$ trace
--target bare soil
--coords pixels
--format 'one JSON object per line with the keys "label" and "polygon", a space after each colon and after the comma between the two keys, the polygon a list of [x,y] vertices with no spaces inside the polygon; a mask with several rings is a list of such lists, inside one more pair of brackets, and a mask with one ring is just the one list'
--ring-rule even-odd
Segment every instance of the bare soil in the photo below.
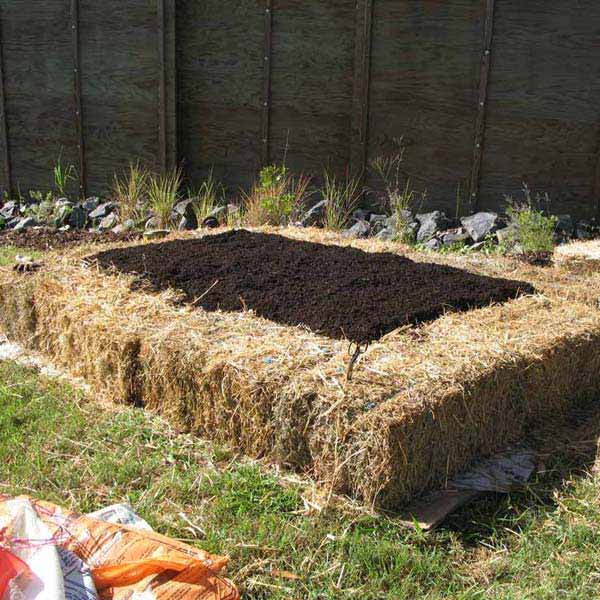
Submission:
{"label": "bare soil", "polygon": [[135,232],[121,233],[103,232],[103,233],[80,230],[61,231],[50,228],[37,228],[19,231],[9,230],[0,232],[0,246],[13,246],[43,251],[77,246],[86,243],[108,243],[132,241],[142,238],[140,234]]}
{"label": "bare soil", "polygon": [[418,263],[392,253],[368,253],[355,248],[298,241],[277,235],[238,230],[197,239],[178,240],[109,250],[88,258],[98,261],[101,266],[137,276],[155,290],[175,288],[183,292],[185,301],[208,310],[240,311],[251,309],[258,315],[282,324],[303,325],[314,331],[334,338],[364,341],[374,340],[401,326],[432,320],[449,310],[463,311],[516,297],[534,291],[529,283],[483,276],[447,266],[430,263]]}

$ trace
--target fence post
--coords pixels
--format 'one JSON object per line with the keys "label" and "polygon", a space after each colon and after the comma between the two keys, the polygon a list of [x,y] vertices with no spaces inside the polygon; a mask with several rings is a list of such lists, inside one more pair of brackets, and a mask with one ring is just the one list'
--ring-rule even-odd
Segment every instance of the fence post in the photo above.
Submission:
{"label": "fence post", "polygon": [[273,4],[272,0],[265,0],[264,27],[263,71],[262,113],[261,120],[261,162],[264,167],[270,163],[270,136],[271,114],[271,106],[272,42],[273,17],[272,12]]}
{"label": "fence post", "polygon": [[474,212],[478,209],[480,188],[481,170],[484,152],[486,117],[493,40],[494,26],[495,0],[485,0],[484,41],[480,72],[479,90],[475,131],[475,138],[470,189],[470,212]]}
{"label": "fence post", "polygon": [[4,160],[3,169],[7,188],[6,189],[11,198],[13,192],[12,185],[11,163],[8,128],[8,123],[6,111],[6,102],[5,89],[4,70],[2,25],[1,11],[0,14],[0,131],[1,138],[4,148]]}
{"label": "fence post", "polygon": [[87,177],[85,157],[85,151],[83,127],[83,111],[82,106],[80,52],[79,17],[79,0],[71,0],[71,9],[70,13],[71,19],[74,80],[75,112],[75,119],[79,161],[79,180],[80,196],[85,197],[87,193]]}
{"label": "fence post", "polygon": [[373,18],[373,8],[374,0],[357,0],[356,21],[354,78],[352,112],[351,151],[351,167],[353,174],[359,177],[364,182],[367,163],[369,128],[369,103],[371,72],[371,61]]}

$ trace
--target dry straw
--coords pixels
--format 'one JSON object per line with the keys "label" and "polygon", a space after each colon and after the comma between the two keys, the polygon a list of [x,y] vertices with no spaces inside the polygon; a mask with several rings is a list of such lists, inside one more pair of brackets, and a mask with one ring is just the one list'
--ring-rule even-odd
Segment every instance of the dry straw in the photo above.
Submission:
{"label": "dry straw", "polygon": [[597,398],[600,387],[600,312],[597,307],[600,279],[597,271],[582,273],[564,266],[542,269],[501,258],[465,257],[414,254],[399,245],[367,241],[345,242],[336,235],[315,230],[284,230],[285,235],[329,243],[351,243],[368,251],[401,251],[416,260],[435,260],[485,274],[511,276],[534,283],[540,294],[464,313],[449,313],[419,329],[405,328],[373,344],[356,365],[352,381],[346,383],[347,343],[314,334],[302,328],[278,325],[249,313],[208,312],[174,304],[175,292],[132,291],[130,276],[100,273],[96,267],[80,264],[89,247],[48,259],[45,270],[29,276],[0,269],[0,325],[10,337],[41,352],[88,381],[95,390],[118,401],[143,405],[166,416],[176,425],[204,436],[235,445],[253,457],[264,457],[289,467],[311,472],[328,489],[346,492],[369,503],[396,507],[418,492],[438,486],[477,457],[497,451],[521,440],[542,424],[562,417],[579,403]]}

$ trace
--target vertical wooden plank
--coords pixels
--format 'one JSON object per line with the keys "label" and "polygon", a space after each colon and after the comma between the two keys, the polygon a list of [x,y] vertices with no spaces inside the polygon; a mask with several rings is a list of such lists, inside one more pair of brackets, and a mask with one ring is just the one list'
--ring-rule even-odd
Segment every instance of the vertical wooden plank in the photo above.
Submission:
{"label": "vertical wooden plank", "polygon": [[354,173],[364,179],[367,163],[369,130],[369,104],[371,73],[371,62],[373,19],[373,0],[357,0],[356,23],[354,86],[352,116],[352,129],[351,168]]}
{"label": "vertical wooden plank", "polygon": [[2,16],[0,11],[0,138],[4,147],[4,159],[3,163],[4,177],[6,184],[6,190],[11,197],[13,192],[12,185],[11,165],[10,156],[10,151],[8,129],[8,122],[6,112],[6,101],[4,75],[4,64],[2,47],[3,43],[2,30]]}
{"label": "vertical wooden plank", "polygon": [[87,187],[87,178],[85,156],[85,149],[83,131],[83,115],[82,104],[81,81],[80,39],[79,30],[79,0],[71,0],[71,10],[70,12],[71,18],[74,80],[75,112],[75,119],[77,140],[79,161],[79,183],[80,193],[82,197],[86,197]]}
{"label": "vertical wooden plank", "polygon": [[166,82],[167,78],[166,55],[166,23],[165,0],[157,0],[157,21],[158,43],[159,75],[158,81],[159,85],[158,108],[158,138],[159,154],[158,161],[163,173],[167,171],[167,103]]}
{"label": "vertical wooden plank", "polygon": [[271,85],[272,63],[272,49],[273,17],[272,12],[273,4],[272,0],[265,0],[264,29],[263,83],[262,104],[261,129],[261,162],[264,167],[270,163],[270,135],[271,113]]}
{"label": "vertical wooden plank", "polygon": [[486,117],[493,40],[494,26],[495,0],[485,0],[486,4],[483,51],[481,63],[479,91],[473,158],[470,189],[470,212],[474,212],[478,209],[481,172],[484,149]]}
{"label": "vertical wooden plank", "polygon": [[599,147],[596,162],[596,166],[595,170],[593,187],[595,203],[596,218],[600,221],[600,144]]}
{"label": "vertical wooden plank", "polygon": [[166,101],[165,105],[166,115],[166,144],[167,152],[166,163],[168,169],[176,168],[178,164],[178,139],[177,92],[176,23],[176,0],[165,0],[165,55],[166,75],[165,79],[166,93]]}

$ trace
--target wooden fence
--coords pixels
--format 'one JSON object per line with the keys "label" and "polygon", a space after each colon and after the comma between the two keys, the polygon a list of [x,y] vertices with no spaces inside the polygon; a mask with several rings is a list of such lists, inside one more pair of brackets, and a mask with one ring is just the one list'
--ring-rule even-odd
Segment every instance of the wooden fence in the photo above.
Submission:
{"label": "wooden fence", "polygon": [[106,191],[113,174],[137,159],[155,170],[183,164],[190,185],[201,181],[212,167],[232,191],[250,184],[262,164],[284,161],[295,170],[320,174],[324,169],[363,171],[374,157],[395,152],[395,141],[402,136],[406,148],[404,169],[416,190],[428,189],[428,205],[453,213],[460,197],[460,211],[501,207],[504,194],[516,194],[524,181],[535,190],[550,192],[554,212],[593,217],[600,211],[600,3],[596,0],[193,0],[0,0],[0,189],[12,192],[51,187],[51,167],[58,157],[77,166],[81,191],[88,194]]}

